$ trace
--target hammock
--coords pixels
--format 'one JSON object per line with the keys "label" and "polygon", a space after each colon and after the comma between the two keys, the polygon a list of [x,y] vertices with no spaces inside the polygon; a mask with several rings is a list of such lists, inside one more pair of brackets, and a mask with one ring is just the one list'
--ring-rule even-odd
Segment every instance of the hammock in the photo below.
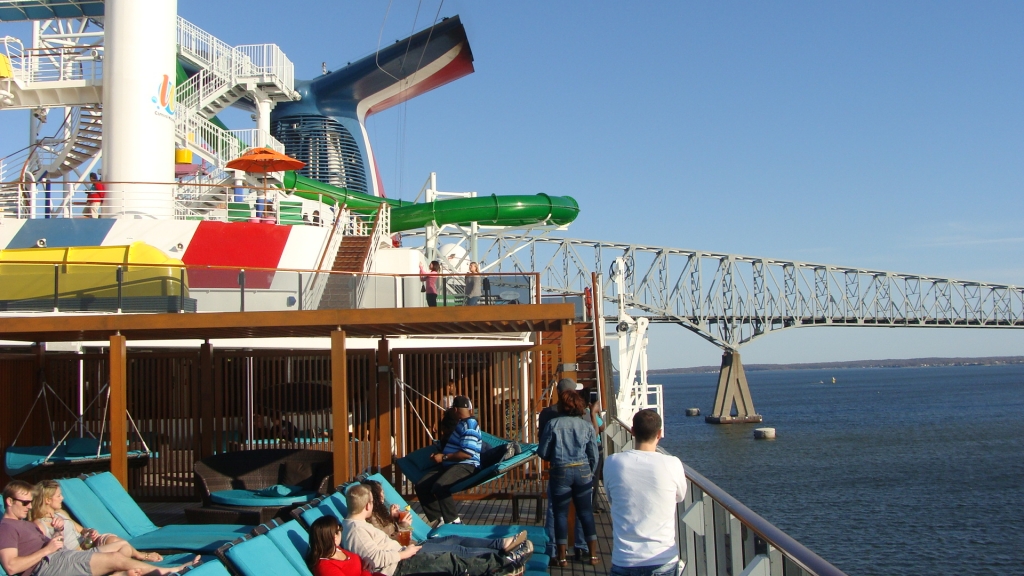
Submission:
{"label": "hammock", "polygon": [[[26,474],[41,468],[69,475],[98,470],[109,470],[110,454],[110,444],[91,437],[71,438],[72,430],[83,425],[83,416],[76,413],[64,403],[49,384],[42,378],[40,390],[13,442],[5,451],[4,460],[5,471],[10,478]],[[39,446],[15,446],[40,400],[42,400],[50,427],[51,444]],[[45,399],[48,391],[57,402],[75,416],[75,425],[69,426],[63,436],[58,440],[53,430],[54,420],[50,415],[49,405]],[[131,467],[145,466],[151,453],[129,413],[129,423],[142,444],[142,450],[128,450],[128,462]],[[98,394],[83,411],[90,409],[106,388],[106,403],[104,414],[109,410],[109,386],[105,384]],[[106,429],[106,420],[100,433],[101,439]]]}
{"label": "hammock", "polygon": [[[525,463],[536,456],[537,444],[520,444],[522,451],[514,456],[486,466],[482,465],[477,472],[452,486],[451,492],[455,493],[488,483],[503,476],[509,471]],[[430,456],[438,451],[435,446],[427,446],[398,459],[397,463],[405,476],[415,484],[419,482],[427,472],[440,465],[433,462]],[[504,450],[510,442],[482,431],[481,435],[484,444],[490,446],[491,450]]]}

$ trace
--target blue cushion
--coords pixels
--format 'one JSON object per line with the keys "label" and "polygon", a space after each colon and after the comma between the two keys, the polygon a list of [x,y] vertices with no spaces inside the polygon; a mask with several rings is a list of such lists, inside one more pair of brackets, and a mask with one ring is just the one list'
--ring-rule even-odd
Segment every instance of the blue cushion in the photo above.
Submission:
{"label": "blue cushion", "polygon": [[494,538],[504,538],[512,536],[523,530],[527,531],[527,538],[533,543],[535,550],[543,550],[547,545],[549,540],[543,526],[505,525],[479,525],[457,524],[445,524],[431,531],[430,537],[438,537],[454,535],[468,537],[493,539]]}
{"label": "blue cushion", "polygon": [[304,491],[301,486],[297,486],[277,484],[260,490],[255,491],[256,495],[263,497],[282,497],[294,495]]}
{"label": "blue cushion", "polygon": [[275,544],[297,571],[305,576],[312,576],[306,564],[305,559],[309,552],[308,534],[295,519],[274,528],[267,532],[266,536]]}
{"label": "blue cushion", "polygon": [[129,539],[129,543],[138,550],[184,550],[198,553],[209,554],[215,553],[217,549],[247,534],[252,531],[253,526],[231,525],[169,525],[147,534]]}
{"label": "blue cushion", "polygon": [[543,572],[547,572],[549,567],[550,560],[550,556],[534,552],[531,556],[526,565],[526,570],[535,570]]}
{"label": "blue cushion", "polygon": [[300,513],[300,517],[307,526],[311,527],[314,522],[325,515],[324,510],[319,507],[311,507],[310,509],[304,510]]}
{"label": "blue cushion", "polygon": [[324,501],[329,502],[332,507],[338,511],[339,515],[337,517],[340,521],[346,517],[347,517],[347,505],[346,496],[336,492],[328,496]]}
{"label": "blue cushion", "polygon": [[222,505],[256,507],[269,506],[288,506],[294,504],[301,504],[309,501],[316,497],[315,492],[307,491],[300,491],[293,495],[277,496],[278,497],[263,496],[252,490],[237,489],[212,492],[210,496],[212,502]]}
{"label": "blue cushion", "polygon": [[79,478],[58,479],[64,499],[64,505],[75,517],[81,525],[95,529],[101,533],[112,533],[121,538],[126,540],[131,537],[120,523],[103,504],[96,497],[95,493]]}
{"label": "blue cushion", "polygon": [[117,479],[109,471],[86,477],[85,483],[131,536],[136,537],[156,531],[158,528],[148,517],[125,490]]}
{"label": "blue cushion", "polygon": [[186,573],[192,576],[231,576],[229,571],[226,568],[219,560],[220,559],[213,558],[187,571]]}
{"label": "blue cushion", "polygon": [[253,538],[227,548],[224,553],[226,557],[238,570],[244,576],[260,576],[271,574],[278,576],[307,576],[295,569],[278,547],[264,535],[260,535]]}
{"label": "blue cushion", "polygon": [[95,438],[71,438],[66,441],[67,449],[66,453],[70,456],[96,456],[99,448],[99,440]]}

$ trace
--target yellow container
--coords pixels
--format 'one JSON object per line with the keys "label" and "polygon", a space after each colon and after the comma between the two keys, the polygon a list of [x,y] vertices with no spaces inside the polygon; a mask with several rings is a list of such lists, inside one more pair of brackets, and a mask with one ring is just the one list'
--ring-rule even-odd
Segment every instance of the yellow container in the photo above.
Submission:
{"label": "yellow container", "polygon": [[175,149],[175,164],[191,164],[193,159],[193,154],[191,150],[187,149]]}
{"label": "yellow container", "polygon": [[11,63],[7,56],[3,54],[0,54],[0,78],[13,78],[13,73]]}
{"label": "yellow container", "polygon": [[[14,249],[0,250],[0,275],[4,280],[0,285],[0,300],[7,301],[53,298],[56,270],[60,298],[117,298],[117,266],[121,265],[123,271],[122,296],[179,296],[183,289],[186,298],[188,294],[187,273],[182,286],[181,261],[167,256],[160,250],[143,242],[136,242],[127,246],[104,246]],[[132,266],[132,264],[147,264],[147,266]]]}

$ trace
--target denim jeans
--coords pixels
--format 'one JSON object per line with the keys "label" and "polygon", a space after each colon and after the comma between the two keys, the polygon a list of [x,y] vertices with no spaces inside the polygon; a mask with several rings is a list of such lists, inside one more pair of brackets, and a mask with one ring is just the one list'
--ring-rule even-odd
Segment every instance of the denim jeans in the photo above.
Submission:
{"label": "denim jeans", "polygon": [[576,513],[582,525],[585,539],[589,542],[597,539],[592,503],[593,475],[588,464],[574,466],[554,467],[550,469],[549,479],[550,495],[553,503],[555,542],[558,545],[568,544],[568,512],[570,501],[575,505]]}
{"label": "denim jeans", "polygon": [[679,564],[678,560],[674,560],[663,565],[636,566],[632,567],[621,567],[613,565],[610,571],[610,576],[676,576]]}
{"label": "denim jeans", "polygon": [[504,559],[498,553],[488,554],[483,556],[461,557],[450,552],[432,553],[426,553],[421,550],[412,557],[399,562],[393,576],[404,576],[423,573],[457,575],[474,576],[484,576],[496,573],[503,569],[505,565]]}
{"label": "denim jeans", "polygon": [[482,556],[487,554],[500,553],[502,548],[502,539],[491,539],[464,537],[452,535],[438,538],[431,538],[420,543],[422,547],[419,553],[431,553],[450,552],[460,557]]}

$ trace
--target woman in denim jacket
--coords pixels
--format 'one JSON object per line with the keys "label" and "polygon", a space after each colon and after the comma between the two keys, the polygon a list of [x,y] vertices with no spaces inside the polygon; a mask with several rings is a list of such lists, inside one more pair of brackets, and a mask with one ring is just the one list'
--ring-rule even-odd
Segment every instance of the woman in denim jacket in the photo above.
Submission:
{"label": "woman in denim jacket", "polygon": [[558,406],[560,416],[547,423],[541,433],[538,451],[539,456],[550,463],[549,483],[555,518],[555,538],[557,549],[557,558],[552,562],[559,567],[567,566],[566,556],[568,540],[568,512],[570,499],[574,504],[590,551],[590,564],[595,565],[601,563],[597,553],[597,540],[592,501],[593,480],[598,461],[598,450],[593,425],[582,417],[586,410],[586,402],[574,389],[560,392]]}

